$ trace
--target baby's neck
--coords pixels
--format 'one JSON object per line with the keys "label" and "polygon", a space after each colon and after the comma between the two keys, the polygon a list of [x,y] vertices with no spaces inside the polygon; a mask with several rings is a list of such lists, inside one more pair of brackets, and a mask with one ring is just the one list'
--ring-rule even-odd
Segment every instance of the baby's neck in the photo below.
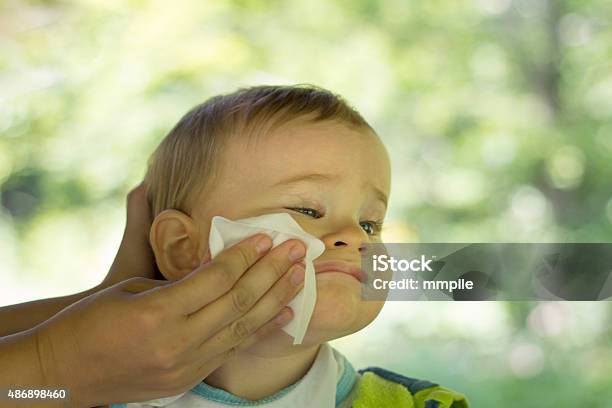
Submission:
{"label": "baby's neck", "polygon": [[295,347],[286,354],[274,356],[265,356],[249,351],[239,353],[233,358],[225,363],[207,377],[204,382],[214,387],[222,389],[238,397],[250,400],[258,400],[272,395],[301,379],[307,373],[315,359],[321,345],[315,345],[308,347]]}

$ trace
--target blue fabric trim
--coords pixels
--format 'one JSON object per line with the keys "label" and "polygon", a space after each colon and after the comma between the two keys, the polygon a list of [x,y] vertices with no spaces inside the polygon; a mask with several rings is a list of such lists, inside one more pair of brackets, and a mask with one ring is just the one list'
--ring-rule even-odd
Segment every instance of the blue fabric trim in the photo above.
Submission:
{"label": "blue fabric trim", "polygon": [[126,408],[127,406],[127,404],[122,403],[120,404],[111,404],[109,408]]}
{"label": "blue fabric trim", "polygon": [[286,387],[272,395],[259,400],[248,400],[234,395],[224,390],[212,386],[202,382],[189,391],[192,392],[205,399],[224,404],[238,406],[256,406],[272,402],[282,397],[292,390],[300,381],[298,381]]}
{"label": "blue fabric trim", "polygon": [[439,406],[439,401],[431,400],[427,400],[425,404],[424,408],[438,408]]}
{"label": "blue fabric trim", "polygon": [[354,386],[356,380],[356,376],[354,368],[346,358],[342,355],[338,353],[342,358],[343,366],[343,371],[339,380],[337,384],[336,395],[336,400],[335,404],[337,406],[348,397]]}
{"label": "blue fabric trim", "polygon": [[368,371],[373,373],[383,378],[393,382],[398,383],[406,387],[413,395],[422,390],[425,389],[438,386],[438,384],[425,380],[420,380],[413,378],[407,377],[391,371],[378,367],[368,367],[357,371],[361,374]]}

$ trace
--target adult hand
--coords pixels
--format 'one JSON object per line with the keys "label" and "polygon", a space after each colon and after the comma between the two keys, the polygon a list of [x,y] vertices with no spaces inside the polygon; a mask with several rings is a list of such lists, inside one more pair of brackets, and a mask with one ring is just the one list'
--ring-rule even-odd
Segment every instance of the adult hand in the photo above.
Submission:
{"label": "adult hand", "polygon": [[142,183],[129,192],[127,198],[127,218],[123,237],[117,254],[109,272],[100,287],[107,287],[119,282],[135,277],[143,277],[152,279],[161,278],[156,266],[153,252],[149,243],[149,235],[152,219],[151,210],[146,197],[146,186]]}
{"label": "adult hand", "polygon": [[143,401],[182,393],[193,387],[239,350],[248,347],[263,336],[285,324],[292,318],[291,309],[285,306],[303,287],[304,268],[301,259],[305,253],[305,246],[297,240],[290,240],[271,250],[272,241],[266,235],[255,235],[221,252],[214,260],[205,262],[183,279],[172,282],[133,278],[82,299],[35,328],[41,367],[47,385],[69,388],[78,406],[90,406],[118,402]]}

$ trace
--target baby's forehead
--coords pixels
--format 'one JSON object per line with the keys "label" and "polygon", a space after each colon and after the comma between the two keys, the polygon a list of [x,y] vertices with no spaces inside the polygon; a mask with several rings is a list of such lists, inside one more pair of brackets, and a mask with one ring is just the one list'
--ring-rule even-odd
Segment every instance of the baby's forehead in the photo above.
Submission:
{"label": "baby's forehead", "polygon": [[[223,178],[227,180],[238,177],[248,180],[268,180],[281,179],[286,176],[312,174],[323,174],[339,176],[346,182],[361,179],[374,179],[383,189],[389,177],[390,169],[386,150],[377,135],[370,130],[352,128],[338,123],[323,122],[319,123],[297,123],[292,126],[279,127],[274,132],[257,134],[255,142],[247,137],[235,137],[227,146],[227,151],[221,164],[224,168]],[[314,177],[309,180],[314,184],[328,182],[324,177]]]}

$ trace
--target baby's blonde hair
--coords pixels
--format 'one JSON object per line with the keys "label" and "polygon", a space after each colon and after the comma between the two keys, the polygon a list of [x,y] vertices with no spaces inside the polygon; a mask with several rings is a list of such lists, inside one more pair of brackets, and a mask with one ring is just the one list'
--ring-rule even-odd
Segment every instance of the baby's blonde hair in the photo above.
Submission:
{"label": "baby's blonde hair", "polygon": [[322,88],[306,84],[288,86],[258,86],[243,88],[229,94],[215,96],[190,110],[174,127],[163,140],[149,159],[145,182],[153,217],[166,209],[176,209],[190,215],[193,197],[198,197],[204,189],[212,187],[218,174],[218,161],[229,138],[268,134],[279,126],[299,118],[305,118],[313,122],[332,120],[354,127],[373,130],[363,117],[340,96]]}

